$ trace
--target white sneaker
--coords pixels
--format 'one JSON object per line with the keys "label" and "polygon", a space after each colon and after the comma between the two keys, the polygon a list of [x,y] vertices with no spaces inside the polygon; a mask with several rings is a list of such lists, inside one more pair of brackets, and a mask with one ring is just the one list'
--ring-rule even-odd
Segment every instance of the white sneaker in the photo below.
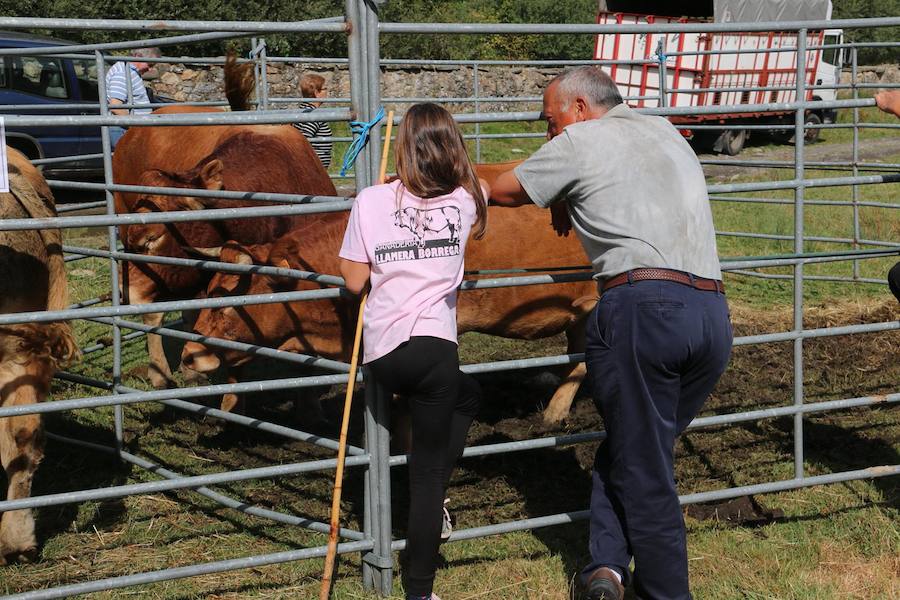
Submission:
{"label": "white sneaker", "polygon": [[[453,529],[451,518],[447,507],[449,503],[449,498],[445,498],[442,509],[442,518],[441,539],[445,540],[449,538],[452,533]],[[431,600],[441,600],[433,595]]]}

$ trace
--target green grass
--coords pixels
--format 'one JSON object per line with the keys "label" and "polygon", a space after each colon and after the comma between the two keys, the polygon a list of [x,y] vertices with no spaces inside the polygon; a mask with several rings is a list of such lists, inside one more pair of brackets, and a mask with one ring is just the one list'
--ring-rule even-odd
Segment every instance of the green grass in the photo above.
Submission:
{"label": "green grass", "polygon": [[[697,600],[895,598],[900,594],[900,482],[894,477],[756,496],[758,512],[782,511],[755,524],[722,504],[716,519],[688,510],[687,525],[692,586]],[[0,593],[10,593],[125,574],[320,545],[326,536],[238,514],[188,491],[40,509],[36,516],[44,553],[37,564],[4,567]],[[446,600],[497,598],[564,600],[572,576],[586,561],[587,525],[577,524],[448,544],[441,549],[446,564],[439,572],[435,589]],[[593,444],[463,461],[449,492],[459,529],[583,508],[587,505]],[[191,475],[332,457],[329,451],[144,404],[125,407],[126,448],[178,472]],[[677,444],[676,477],[682,494],[793,477],[792,419],[769,420],[688,432]],[[804,345],[807,402],[895,392],[900,378],[900,340],[895,332],[806,341]],[[809,416],[805,421],[805,467],[809,475],[900,463],[900,412],[895,405]],[[532,371],[480,376],[488,400],[472,431],[469,443],[484,444],[554,434],[597,430],[601,423],[584,391],[565,426],[547,429],[541,422],[539,411],[554,389],[554,379]],[[94,598],[316,598],[322,562],[313,560],[249,569],[90,595]],[[731,364],[703,413],[713,415],[792,403],[792,343],[736,347]],[[122,466],[109,456],[51,441],[35,482],[36,495],[156,480],[144,470]],[[897,308],[883,286],[810,282],[804,287],[807,327],[897,319]],[[325,521],[330,501],[331,472],[302,476],[241,482],[215,488],[248,502]],[[790,330],[791,283],[728,275],[729,294],[737,335]],[[717,229],[793,234],[792,206],[714,203]],[[467,333],[460,346],[463,363],[564,353],[562,337],[526,343]],[[50,415],[46,420],[49,431],[97,443],[112,444],[111,408]],[[72,301],[87,299],[108,290],[109,264],[98,258],[69,263]],[[847,236],[852,233],[850,208],[806,206],[806,235]],[[249,398],[249,413],[267,421],[299,425],[291,392]],[[900,218],[888,209],[861,208],[862,236],[888,240],[900,239]],[[791,253],[794,243],[719,237],[723,257]],[[541,139],[489,140],[481,148],[484,162],[523,158],[540,145]],[[342,558],[332,597],[347,600],[373,597],[358,584],[359,556]],[[143,340],[123,346],[123,383],[147,390]],[[345,525],[358,528],[362,519],[361,471],[349,470],[342,507]],[[404,536],[407,480],[404,469],[394,469],[394,536]],[[86,356],[73,370],[96,378],[108,378],[113,352],[108,348]],[[110,341],[108,327],[80,322],[75,325],[81,344]],[[860,199],[896,203],[897,184],[860,187]],[[95,395],[96,390],[54,382],[53,399]],[[67,230],[66,243],[100,247],[105,235]],[[541,124],[487,124],[483,132],[543,131]],[[849,188],[807,189],[808,199],[847,199]],[[740,175],[735,181],[791,178],[790,171],[774,170]],[[890,260],[860,262],[862,276],[883,277]],[[807,274],[850,274],[850,264],[807,266]],[[335,423],[342,391],[338,386],[325,392],[326,408]],[[357,409],[351,421],[351,442],[361,443],[361,416]],[[810,242],[809,252],[847,246]],[[792,198],[792,192],[764,192],[757,197]],[[334,437],[335,425],[312,429]],[[391,598],[403,598],[399,581]],[[273,376],[261,366],[256,376]],[[836,176],[834,171],[809,176]]]}
{"label": "green grass", "polygon": [[[724,202],[713,202],[714,220],[718,231],[762,233],[794,237],[794,206],[790,205]],[[814,237],[854,239],[853,206],[827,206],[806,204],[804,208],[804,237]],[[738,298],[755,306],[791,303],[793,296],[791,280],[777,282],[730,275],[728,281],[734,283]],[[790,254],[794,252],[794,241],[757,239],[719,235],[719,251],[722,258]],[[900,216],[895,209],[863,206],[858,209],[861,239],[891,241],[900,240]],[[804,299],[817,304],[835,296],[850,299],[884,296],[884,285],[838,283],[810,281],[804,287]],[[896,204],[900,188],[898,184],[859,186],[858,201]],[[852,261],[806,265],[803,272],[808,275],[852,277],[855,271]],[[898,259],[894,257],[858,261],[858,275],[863,278],[884,279],[888,270]],[[804,195],[806,200],[848,201],[852,199],[852,187],[807,188]],[[742,177],[738,181],[779,181],[793,179],[793,170],[770,169]],[[851,244],[809,241],[803,246],[806,252],[845,251],[854,249]],[[794,190],[742,194],[738,196],[794,201]],[[806,178],[827,178],[853,175],[851,171],[829,171],[806,169]],[[792,267],[767,269],[767,273],[790,274]],[[884,156],[884,162],[896,162],[900,156]],[[864,245],[862,249],[876,249]]]}

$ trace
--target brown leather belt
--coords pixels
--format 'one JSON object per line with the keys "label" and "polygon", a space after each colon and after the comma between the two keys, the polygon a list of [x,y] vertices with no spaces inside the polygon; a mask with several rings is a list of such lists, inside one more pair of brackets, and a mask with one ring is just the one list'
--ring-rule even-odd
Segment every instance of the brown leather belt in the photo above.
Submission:
{"label": "brown leather belt", "polygon": [[667,269],[653,268],[639,268],[618,275],[606,280],[601,287],[601,294],[615,287],[628,283],[651,280],[670,281],[686,285],[703,291],[716,291],[724,294],[725,290],[722,281],[699,277],[684,272]]}

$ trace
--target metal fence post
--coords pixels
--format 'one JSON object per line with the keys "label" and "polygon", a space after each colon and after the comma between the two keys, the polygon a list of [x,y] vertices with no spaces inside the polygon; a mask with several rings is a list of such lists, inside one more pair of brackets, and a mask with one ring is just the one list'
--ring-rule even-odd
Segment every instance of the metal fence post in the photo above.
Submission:
{"label": "metal fence post", "polygon": [[659,89],[659,106],[663,108],[667,107],[667,94],[666,90],[667,82],[667,72],[665,40],[667,34],[663,33],[658,43],[656,52],[658,63]]}
{"label": "metal fence post", "polygon": [[[473,84],[474,106],[475,114],[480,113],[480,93],[479,70],[479,66],[477,62],[472,62],[473,74]],[[475,140],[476,162],[481,163],[481,133],[480,122],[475,122]]]}
{"label": "metal fence post", "polygon": [[[122,359],[121,352],[122,341],[121,330],[117,324],[112,324],[113,352],[112,387],[114,395],[121,384]],[[98,91],[100,116],[110,115],[105,78],[106,70],[102,51],[95,51],[95,58],[97,66]],[[112,149],[108,126],[102,126],[101,137],[105,185],[109,186],[113,184],[112,162]],[[122,405],[115,405],[114,410],[114,423],[116,450],[120,457],[123,449],[124,427],[124,413]],[[111,305],[117,308],[120,304],[119,270],[116,258],[110,258]],[[116,250],[118,242],[118,231],[116,226],[109,226],[107,230],[109,248]],[[115,216],[115,204],[113,194],[108,188],[104,193],[106,202],[106,213],[111,216]],[[129,100],[129,104],[133,104],[130,81],[130,65],[126,63],[125,68]],[[122,267],[127,270],[127,262]]]}
{"label": "metal fence post", "polygon": [[[388,394],[377,382],[369,381],[366,387],[367,391],[371,387],[375,402],[375,443],[370,472],[378,473],[374,480],[370,477],[370,484],[374,484],[374,494],[367,497],[376,500],[371,510],[378,516],[373,519],[375,542],[371,558],[372,565],[377,571],[374,583],[376,591],[383,596],[391,596],[393,584],[393,570],[391,506],[390,436]],[[364,21],[363,34],[363,67],[366,72],[367,110],[366,120],[373,120],[381,106],[381,78],[379,20],[377,9],[384,3],[373,0],[361,0],[358,6],[360,21]],[[380,169],[381,122],[371,126],[368,147],[364,150],[367,161],[370,183],[377,183]]]}
{"label": "metal fence post", "polygon": [[257,50],[258,46],[258,39],[255,37],[251,37],[250,40],[251,49],[248,57],[254,62],[254,82],[256,103],[255,110],[261,110],[261,80],[259,67],[258,54]]}
{"label": "metal fence post", "polygon": [[[378,516],[377,512],[376,481],[378,475],[376,471],[375,456],[377,446],[376,435],[376,400],[373,380],[368,369],[363,368],[364,386],[364,418],[365,436],[364,447],[369,458],[369,463],[364,472],[364,499],[363,532],[366,540],[375,540]],[[361,561],[363,586],[367,590],[373,590],[377,583],[377,572],[371,563],[375,561],[372,552],[364,553]]]}
{"label": "metal fence post", "polygon": [[[365,45],[363,53],[367,76],[366,82],[367,88],[368,120],[372,120],[378,112],[381,105],[381,79],[379,21],[377,10],[381,3],[371,0],[363,0],[360,4],[361,15],[365,17],[364,35]],[[368,165],[371,184],[378,183],[378,179],[380,167],[381,133],[382,122],[374,124],[370,130],[370,136],[366,155],[368,159]]]}
{"label": "metal fence post", "polygon": [[[853,107],[853,135],[852,162],[853,176],[857,177],[859,173],[859,125],[860,113],[858,107]],[[859,198],[859,186],[855,183],[852,187],[853,219],[853,231],[854,249],[860,249],[859,241],[861,237],[860,227]],[[855,45],[851,50],[852,61],[851,80],[851,86],[854,100],[859,99],[858,80],[858,51]],[[860,264],[856,259],[853,263],[853,279],[860,279]]]}
{"label": "metal fence post", "polygon": [[365,369],[365,408],[366,448],[370,461],[366,472],[364,502],[364,533],[367,539],[374,539],[373,550],[363,555],[363,584],[366,589],[373,589],[382,596],[390,596],[393,584],[393,556],[391,548],[392,536],[389,434],[389,395],[373,377],[370,370]]}
{"label": "metal fence post", "polygon": [[[370,378],[368,371],[364,368],[365,392],[365,447],[369,457],[369,462],[364,475],[364,503],[363,530],[365,539],[374,541],[373,551],[364,554],[361,563],[363,587],[368,590],[380,589],[381,579],[380,561],[377,556],[377,541],[380,517],[377,499],[378,481],[378,472],[376,464],[377,446],[376,403],[374,386],[369,386]],[[367,120],[368,106],[367,98],[366,71],[363,52],[365,44],[365,24],[361,14],[359,0],[345,0],[345,20],[348,30],[348,71],[350,82],[351,120]],[[357,192],[370,184],[369,171],[364,160],[365,154],[358,155],[353,168]]]}
{"label": "metal fence post", "polygon": [[[807,93],[806,87],[807,41],[808,29],[798,30],[796,77],[797,100],[799,107],[795,114],[795,167],[794,248],[795,253],[802,253],[804,248],[804,198],[805,188],[803,181],[805,174],[805,124]],[[794,342],[793,354],[794,380],[794,406],[801,406],[804,401],[803,368],[803,339],[799,336]],[[803,262],[798,262],[794,267],[794,331],[803,331]],[[803,417],[800,412],[794,416],[794,455],[795,478],[802,478],[804,473]]]}
{"label": "metal fence post", "polygon": [[380,594],[386,597],[391,595],[393,586],[392,522],[392,500],[390,454],[390,425],[389,400],[391,396],[384,388],[376,383],[375,387],[376,405],[376,439],[377,443],[375,461],[375,466],[378,471],[377,485],[376,489],[377,497],[377,503],[376,508],[379,513],[378,530],[375,540],[375,547],[380,561]]}
{"label": "metal fence post", "polygon": [[[350,80],[350,88],[351,110],[353,120],[365,120],[368,111],[366,78],[366,69],[364,68],[363,49],[365,42],[363,24],[358,8],[359,0],[345,0],[345,17],[348,29],[348,68]],[[359,164],[365,164],[360,158],[366,154],[362,154],[357,159],[353,169],[357,191],[370,185],[369,172],[367,168],[359,168]],[[367,152],[363,148],[363,153]]]}
{"label": "metal fence post", "polygon": [[268,110],[269,106],[268,99],[267,66],[267,50],[265,38],[259,38],[259,70],[260,90],[261,94],[258,98],[259,100],[259,104],[263,110]]}
{"label": "metal fence post", "polygon": [[[126,102],[129,106],[133,106],[134,104],[133,84],[131,76],[131,72],[132,66],[131,62],[125,62],[124,71],[125,69],[126,93]],[[129,113],[133,114],[133,109],[129,109]],[[107,102],[108,104],[108,97]]]}

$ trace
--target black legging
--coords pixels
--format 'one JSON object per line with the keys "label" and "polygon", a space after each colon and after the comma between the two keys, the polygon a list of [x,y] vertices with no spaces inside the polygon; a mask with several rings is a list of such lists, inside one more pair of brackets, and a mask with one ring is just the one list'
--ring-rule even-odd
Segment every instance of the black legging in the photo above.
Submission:
{"label": "black legging", "polygon": [[368,365],[379,382],[391,391],[408,397],[410,406],[412,443],[409,461],[410,503],[407,531],[407,563],[405,575],[407,595],[427,595],[431,593],[436,569],[441,530],[443,501],[452,470],[463,451],[468,430],[479,406],[481,393],[476,380],[459,371],[458,348],[455,343],[438,337],[414,337],[391,352]]}

